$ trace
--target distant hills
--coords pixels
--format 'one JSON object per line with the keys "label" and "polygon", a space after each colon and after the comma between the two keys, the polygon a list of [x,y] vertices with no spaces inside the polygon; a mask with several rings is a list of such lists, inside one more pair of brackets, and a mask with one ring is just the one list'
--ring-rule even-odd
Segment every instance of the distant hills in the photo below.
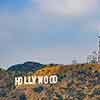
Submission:
{"label": "distant hills", "polygon": [[17,73],[22,73],[23,74],[24,73],[33,72],[43,67],[44,65],[36,62],[32,62],[28,61],[29,62],[26,62],[22,64],[17,64],[10,67],[9,67],[7,71],[11,71]]}

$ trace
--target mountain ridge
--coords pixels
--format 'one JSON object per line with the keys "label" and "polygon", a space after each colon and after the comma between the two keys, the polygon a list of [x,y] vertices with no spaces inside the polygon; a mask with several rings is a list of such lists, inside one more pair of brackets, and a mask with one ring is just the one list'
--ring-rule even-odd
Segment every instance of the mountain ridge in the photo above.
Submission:
{"label": "mountain ridge", "polygon": [[27,62],[22,63],[24,64],[16,64],[12,66],[11,66],[6,70],[8,71],[12,71],[16,73],[24,73],[33,72],[43,67],[44,65],[37,62],[36,62],[27,61]]}

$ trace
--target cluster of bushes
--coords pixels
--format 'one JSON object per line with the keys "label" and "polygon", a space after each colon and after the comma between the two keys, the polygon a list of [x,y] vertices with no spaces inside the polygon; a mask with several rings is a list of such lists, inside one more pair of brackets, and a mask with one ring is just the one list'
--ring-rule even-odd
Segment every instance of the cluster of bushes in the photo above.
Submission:
{"label": "cluster of bushes", "polygon": [[41,93],[44,89],[44,87],[43,86],[39,86],[33,89],[34,92]]}

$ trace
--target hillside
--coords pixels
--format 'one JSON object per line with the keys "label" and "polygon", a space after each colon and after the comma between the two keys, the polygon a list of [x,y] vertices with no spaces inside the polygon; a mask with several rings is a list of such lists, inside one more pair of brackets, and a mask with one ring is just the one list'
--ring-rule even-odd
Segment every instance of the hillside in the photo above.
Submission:
{"label": "hillside", "polygon": [[[27,72],[27,75],[31,75],[30,74],[34,76],[34,75],[39,76],[43,75],[43,76],[47,75],[48,76],[53,75],[57,75],[58,77],[58,82],[55,84],[49,84],[45,85],[45,84],[26,85],[22,85],[15,88],[14,83],[14,77],[17,76],[13,72],[15,69],[11,71],[12,70],[8,70],[0,69],[0,100],[100,100],[100,65],[96,64],[86,64],[68,65],[63,65],[51,64],[49,65],[45,65],[36,70],[32,72],[32,71]],[[20,71],[19,68],[18,71]],[[19,76],[21,75],[20,73]],[[25,76],[25,73],[24,74]],[[17,75],[18,77],[18,74]]]}
{"label": "hillside", "polygon": [[53,85],[50,84],[46,85],[37,85],[39,84],[33,85],[23,85],[16,88],[16,92],[18,97],[19,98],[25,98],[21,100],[99,100],[100,100],[100,65],[96,64],[80,64],[76,65],[46,65],[42,68],[41,69],[36,71],[33,75],[51,75],[56,74],[58,77],[58,83]]}
{"label": "hillside", "polygon": [[[16,96],[11,94],[14,90],[14,82],[13,79],[14,81],[12,74],[13,73],[8,73],[6,70],[2,69],[0,69],[0,97],[12,97]],[[0,98],[0,100],[4,100],[2,99]]]}

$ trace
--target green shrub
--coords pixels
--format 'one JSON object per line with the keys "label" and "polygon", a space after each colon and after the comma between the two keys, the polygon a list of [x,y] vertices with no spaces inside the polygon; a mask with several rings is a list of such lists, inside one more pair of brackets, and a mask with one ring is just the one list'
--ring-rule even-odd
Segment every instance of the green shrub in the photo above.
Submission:
{"label": "green shrub", "polygon": [[34,92],[40,93],[44,90],[43,86],[40,86],[33,89]]}

